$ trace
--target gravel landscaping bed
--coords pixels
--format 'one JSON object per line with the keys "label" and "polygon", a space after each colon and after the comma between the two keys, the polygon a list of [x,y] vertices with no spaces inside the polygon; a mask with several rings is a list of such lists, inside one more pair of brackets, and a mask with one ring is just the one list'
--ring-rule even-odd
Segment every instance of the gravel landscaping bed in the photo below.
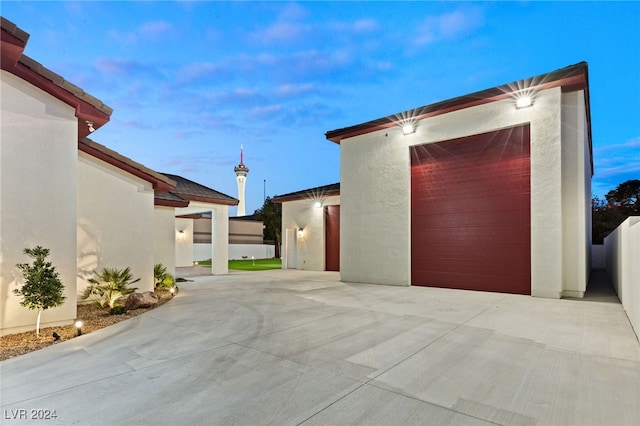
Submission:
{"label": "gravel landscaping bed", "polygon": [[[42,328],[40,330],[40,338],[36,337],[35,326],[34,320],[34,330],[0,337],[0,361],[18,356],[56,344],[60,342],[72,339],[77,336],[77,329],[73,324],[65,326]],[[77,318],[83,321],[82,332],[84,334],[115,324],[119,322],[136,316],[155,308],[146,308],[130,310],[124,314],[118,315],[110,315],[108,309],[101,308],[94,304],[82,304],[77,306]],[[172,295],[167,291],[158,291],[159,301],[156,307],[160,306],[172,299]],[[61,337],[56,341],[52,335],[55,331]]]}

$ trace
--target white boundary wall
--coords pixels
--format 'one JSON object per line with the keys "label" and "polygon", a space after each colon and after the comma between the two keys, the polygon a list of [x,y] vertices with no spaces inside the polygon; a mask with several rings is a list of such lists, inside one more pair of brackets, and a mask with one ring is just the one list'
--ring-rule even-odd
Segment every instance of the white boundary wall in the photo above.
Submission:
{"label": "white boundary wall", "polygon": [[[239,260],[246,256],[246,258],[251,259],[252,255],[255,259],[272,259],[275,255],[275,246],[266,244],[229,244],[229,260]],[[194,243],[193,260],[198,261],[207,260],[211,258],[212,248],[210,243]]]}
{"label": "white boundary wall", "polygon": [[592,269],[606,269],[606,253],[604,244],[592,244]]}
{"label": "white boundary wall", "polygon": [[617,228],[604,239],[604,243],[606,254],[606,268],[615,290],[637,336],[640,336],[640,216],[634,216],[628,218]]}

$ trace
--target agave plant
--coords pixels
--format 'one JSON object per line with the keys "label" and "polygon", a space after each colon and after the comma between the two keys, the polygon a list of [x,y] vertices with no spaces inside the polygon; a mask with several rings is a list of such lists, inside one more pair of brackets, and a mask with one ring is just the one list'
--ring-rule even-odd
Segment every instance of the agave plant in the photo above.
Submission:
{"label": "agave plant", "polygon": [[137,288],[128,286],[134,283],[138,282],[140,278],[134,280],[129,267],[124,269],[110,268],[103,268],[100,273],[94,271],[97,278],[89,278],[90,285],[86,288],[82,297],[84,299],[89,299],[93,301],[101,307],[110,309],[114,307],[117,300],[124,296],[133,293]]}
{"label": "agave plant", "polygon": [[154,283],[156,288],[170,288],[174,286],[175,280],[173,276],[167,272],[167,268],[161,264],[154,264]]}

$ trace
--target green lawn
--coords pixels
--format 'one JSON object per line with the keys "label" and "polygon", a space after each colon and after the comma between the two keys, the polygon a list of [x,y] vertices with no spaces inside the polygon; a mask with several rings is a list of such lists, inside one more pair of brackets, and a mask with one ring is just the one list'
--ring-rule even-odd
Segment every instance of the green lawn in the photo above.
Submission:
{"label": "green lawn", "polygon": [[[254,260],[246,259],[241,260],[229,260],[228,265],[229,270],[236,270],[255,271],[260,270],[281,269],[282,266],[281,259],[258,259]],[[204,266],[211,266],[211,259],[206,261],[199,261],[197,265]]]}
{"label": "green lawn", "polygon": [[281,259],[258,259],[252,260],[248,259],[246,260],[229,260],[228,268],[232,270],[236,270],[255,271],[260,270],[281,269],[282,266]]}

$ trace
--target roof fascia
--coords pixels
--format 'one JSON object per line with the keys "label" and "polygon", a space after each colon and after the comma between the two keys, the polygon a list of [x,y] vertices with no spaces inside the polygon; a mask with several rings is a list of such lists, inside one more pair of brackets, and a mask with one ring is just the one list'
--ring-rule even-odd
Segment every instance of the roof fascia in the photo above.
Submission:
{"label": "roof fascia", "polygon": [[588,86],[587,75],[587,66],[586,62],[581,63],[549,73],[492,88],[429,105],[349,127],[330,131],[325,134],[327,139],[338,144],[345,139],[397,126],[407,118],[416,121],[431,117],[448,113],[513,97],[519,93],[544,90],[560,86],[564,92],[583,90],[587,91]]}
{"label": "roof fascia", "polygon": [[175,189],[176,183],[170,179],[127,158],[107,148],[88,139],[78,141],[78,149],[83,152],[144,180],[152,183],[155,192],[165,192]]}
{"label": "roof fascia", "polygon": [[204,202],[205,203],[223,205],[234,206],[239,204],[239,200],[231,199],[233,200],[216,199],[207,197],[199,196],[184,194],[179,192],[173,191],[175,193],[180,196],[180,197],[190,201]]}

